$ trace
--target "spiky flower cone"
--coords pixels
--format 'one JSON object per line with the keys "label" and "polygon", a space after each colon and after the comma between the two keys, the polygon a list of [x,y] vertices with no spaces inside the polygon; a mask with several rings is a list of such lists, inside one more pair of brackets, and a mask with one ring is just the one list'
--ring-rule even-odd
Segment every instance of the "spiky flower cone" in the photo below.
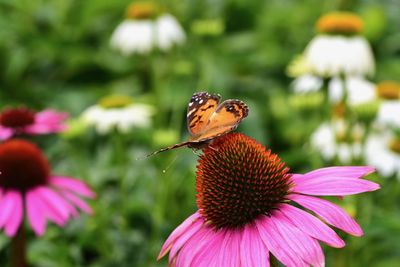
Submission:
{"label": "spiky flower cone", "polygon": [[278,204],[285,202],[285,197],[288,193],[290,186],[290,177],[289,170],[278,156],[254,140],[242,134],[230,134],[218,139],[205,149],[198,163],[196,180],[197,204],[202,215],[209,221],[218,228],[227,227],[232,228],[241,227],[254,220],[260,215],[270,215],[272,210],[277,208]]}

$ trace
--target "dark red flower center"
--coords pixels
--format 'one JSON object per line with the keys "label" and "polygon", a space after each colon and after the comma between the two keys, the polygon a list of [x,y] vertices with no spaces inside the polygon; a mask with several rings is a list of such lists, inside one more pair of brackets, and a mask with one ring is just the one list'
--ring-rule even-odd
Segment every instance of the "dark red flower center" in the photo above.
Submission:
{"label": "dark red flower center", "polygon": [[197,204],[203,216],[217,228],[238,228],[252,222],[260,215],[270,215],[272,210],[276,208],[280,203],[284,202],[290,188],[290,177],[289,170],[276,154],[272,153],[263,146],[253,139],[242,134],[231,133],[217,139],[203,150],[203,154],[198,161],[196,178]]}
{"label": "dark red flower center", "polygon": [[34,112],[26,108],[8,108],[10,109],[5,109],[0,115],[0,123],[2,126],[14,128],[18,128],[27,126],[34,123],[35,116]]}
{"label": "dark red flower center", "polygon": [[39,185],[47,184],[50,172],[50,168],[47,160],[39,148],[35,145],[27,141],[17,139],[13,139],[0,144],[0,187],[14,189],[24,191]]}

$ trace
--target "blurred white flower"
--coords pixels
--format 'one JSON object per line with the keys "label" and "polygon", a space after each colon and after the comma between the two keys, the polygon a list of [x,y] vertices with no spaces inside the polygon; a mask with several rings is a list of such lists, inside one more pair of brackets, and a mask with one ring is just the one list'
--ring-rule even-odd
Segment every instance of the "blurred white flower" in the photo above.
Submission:
{"label": "blurred white flower", "polygon": [[111,40],[111,46],[116,49],[126,56],[135,53],[143,54],[148,53],[153,49],[154,43],[154,25],[153,21],[149,20],[126,20],[119,24],[112,35]]}
{"label": "blurred white flower", "polygon": [[[338,103],[342,101],[346,94],[346,101],[349,105],[354,106],[370,102],[377,99],[376,90],[376,85],[361,77],[357,76],[350,76],[344,79],[334,77],[328,81],[328,95],[330,102],[334,103]],[[309,74],[305,74],[295,79],[292,84],[293,91],[296,93],[308,93],[318,91],[322,89],[323,85],[323,79],[317,76]]]}
{"label": "blurred white flower", "polygon": [[186,37],[182,27],[178,22],[172,15],[168,14],[164,14],[157,19],[156,24],[156,30],[157,32],[155,38],[158,48],[165,51],[171,49],[174,44],[179,44],[183,43],[186,39]]}
{"label": "blurred white flower", "polygon": [[136,53],[141,54],[145,54],[150,52],[155,49],[166,51],[172,48],[176,44],[182,44],[186,39],[183,29],[174,17],[169,14],[165,14],[155,19],[127,19],[118,26],[117,27],[112,35],[110,43],[112,47],[120,51],[126,56]]}
{"label": "blurred white flower", "polygon": [[383,176],[388,177],[393,175],[397,173],[397,176],[400,180],[400,139],[394,139],[392,135],[388,134],[377,134],[369,136],[366,142],[366,160],[367,164],[376,167],[377,169]]}
{"label": "blurred white flower", "polygon": [[387,101],[383,101],[380,106],[379,109],[377,117],[377,123],[380,125],[392,126],[398,128],[400,128],[400,100],[389,100]]}
{"label": "blurred white flower", "polygon": [[383,127],[387,126],[400,129],[400,84],[396,82],[392,81],[382,81],[377,86],[377,93],[381,101],[376,121],[379,127]]}
{"label": "blurred white flower", "polygon": [[133,103],[122,106],[109,107],[99,104],[90,107],[83,112],[82,117],[87,124],[95,127],[97,131],[101,134],[106,134],[113,130],[114,128],[123,133],[128,133],[133,127],[144,128],[151,126],[151,117],[154,113],[154,110],[152,106],[145,104]]}
{"label": "blurred white flower", "polygon": [[372,101],[376,99],[376,85],[368,81],[361,77],[354,76],[350,76],[343,81],[342,79],[335,77],[330,80],[328,84],[328,92],[329,98],[331,102],[336,103],[341,102],[346,94],[347,103],[353,106],[365,103]]}
{"label": "blurred white flower", "polygon": [[353,37],[338,35],[327,35],[323,34],[315,37],[306,48],[305,57],[313,72],[317,75],[327,77],[338,76],[342,74],[347,75],[372,75],[375,70],[374,58],[369,44],[366,39],[360,36],[353,36]]}
{"label": "blurred white flower", "polygon": [[360,158],[362,150],[361,138],[360,138],[363,133],[363,129],[357,125],[352,129],[352,133],[349,138],[345,139],[348,134],[348,127],[343,120],[336,120],[329,123],[324,123],[312,134],[311,139],[311,146],[318,151],[325,160],[331,160],[337,157],[339,161],[343,164],[350,164],[353,158]]}
{"label": "blurred white flower", "polygon": [[323,85],[323,81],[320,77],[313,75],[309,74],[305,74],[303,75],[298,77],[293,81],[292,86],[293,89],[295,93],[304,93],[313,92],[317,91],[321,89]]}

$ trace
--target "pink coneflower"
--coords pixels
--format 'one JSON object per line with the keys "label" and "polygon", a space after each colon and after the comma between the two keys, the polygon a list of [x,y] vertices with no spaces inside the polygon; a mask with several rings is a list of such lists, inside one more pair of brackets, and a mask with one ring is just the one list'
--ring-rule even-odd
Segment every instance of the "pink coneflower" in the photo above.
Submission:
{"label": "pink coneflower", "polygon": [[68,115],[67,113],[57,112],[51,109],[47,109],[37,113],[29,109],[21,107],[23,108],[8,108],[3,110],[0,114],[0,140],[4,140],[8,139],[13,136],[18,135],[24,134],[33,135],[37,135],[55,133],[65,130],[66,126],[63,122],[67,119]]}
{"label": "pink coneflower", "polygon": [[[340,207],[326,200],[313,196],[342,196],[377,190],[380,185],[360,178],[374,171],[371,167],[364,166],[356,167],[337,167],[323,168],[304,174],[290,174],[288,169],[278,156],[254,140],[242,134],[233,133],[223,136],[204,149],[197,166],[196,186],[198,211],[185,220],[169,237],[161,249],[159,259],[168,253],[170,266],[181,267],[193,266],[222,267],[240,266],[244,267],[257,266],[270,266],[270,257],[274,256],[286,266],[324,266],[324,254],[318,241],[337,248],[343,247],[345,243],[327,224],[331,225],[355,236],[361,236],[363,232],[359,225]],[[315,213],[317,217],[293,205],[295,203]]]}
{"label": "pink coneflower", "polygon": [[51,221],[60,226],[64,226],[68,220],[79,215],[78,208],[86,213],[92,213],[91,209],[80,197],[94,198],[94,192],[84,183],[76,179],[62,176],[51,175],[48,162],[38,147],[27,141],[17,139],[13,139],[0,144],[0,229],[4,228],[5,234],[11,237],[15,236],[23,221],[25,215],[35,233],[40,236],[45,232],[47,220]]}

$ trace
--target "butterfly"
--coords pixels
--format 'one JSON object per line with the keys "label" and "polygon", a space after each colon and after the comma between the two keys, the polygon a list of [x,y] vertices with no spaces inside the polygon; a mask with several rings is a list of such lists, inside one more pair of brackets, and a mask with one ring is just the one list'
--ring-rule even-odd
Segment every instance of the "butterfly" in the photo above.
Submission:
{"label": "butterfly", "polygon": [[236,129],[239,123],[248,115],[249,109],[243,101],[235,99],[229,99],[220,103],[221,96],[217,94],[210,94],[206,92],[198,92],[193,94],[188,104],[187,113],[187,126],[190,137],[188,141],[180,143],[164,148],[163,148],[148,155],[148,157],[159,153],[180,147],[186,146],[190,148],[194,148],[199,149],[210,142],[214,139],[232,131]]}

